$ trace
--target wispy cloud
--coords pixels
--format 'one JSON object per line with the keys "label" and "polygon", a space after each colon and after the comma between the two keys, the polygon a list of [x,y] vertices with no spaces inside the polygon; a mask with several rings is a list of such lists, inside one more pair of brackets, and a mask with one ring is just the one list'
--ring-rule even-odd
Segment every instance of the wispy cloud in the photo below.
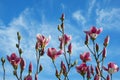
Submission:
{"label": "wispy cloud", "polygon": [[90,2],[89,0],[89,5],[88,12],[88,16],[90,16],[93,8],[95,4],[96,0],[91,0]]}
{"label": "wispy cloud", "polygon": [[120,30],[120,26],[119,28],[120,24],[119,22],[120,20],[120,13],[119,15],[120,11],[120,8],[113,8],[111,9],[103,9],[96,11],[98,18],[96,20],[97,25],[100,26],[101,26],[108,29]]}
{"label": "wispy cloud", "polygon": [[85,18],[82,14],[80,10],[79,10],[77,11],[76,11],[72,14],[73,18],[77,21],[78,25],[80,23],[82,23],[83,26],[86,22],[86,19]]}

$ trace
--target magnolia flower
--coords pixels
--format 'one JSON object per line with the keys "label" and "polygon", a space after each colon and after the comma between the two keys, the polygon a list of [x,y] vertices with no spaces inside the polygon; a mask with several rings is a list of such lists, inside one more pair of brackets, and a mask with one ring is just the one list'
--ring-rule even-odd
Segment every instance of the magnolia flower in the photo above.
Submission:
{"label": "magnolia flower", "polygon": [[103,68],[106,72],[107,70],[109,74],[114,74],[112,73],[118,72],[119,68],[115,63],[110,62],[108,65],[108,68],[107,68],[103,66]]}
{"label": "magnolia flower", "polygon": [[18,68],[17,67],[21,60],[19,57],[17,57],[15,53],[12,53],[11,56],[7,56],[8,61],[11,63],[14,68]]}
{"label": "magnolia flower", "polygon": [[46,45],[47,47],[48,41],[49,43],[50,38],[46,38],[45,36],[38,34],[37,33],[36,39],[37,37],[36,48],[37,49],[41,48],[39,47],[44,48]]}
{"label": "magnolia flower", "polygon": [[68,46],[68,53],[70,53],[71,55],[72,51],[72,45],[71,42]]}
{"label": "magnolia flower", "polygon": [[91,59],[90,57],[90,53],[89,52],[85,52],[82,54],[80,54],[80,59],[84,62],[90,61]]}
{"label": "magnolia flower", "polygon": [[31,73],[33,68],[32,63],[30,61],[29,68],[29,73]]}
{"label": "magnolia flower", "polygon": [[93,26],[94,27],[90,27],[92,28],[88,31],[83,31],[91,37],[91,39],[93,39],[93,40],[97,38],[98,35],[102,32],[102,28],[99,28],[99,29]]}
{"label": "magnolia flower", "polygon": [[60,44],[60,48],[62,48],[62,46],[67,44],[71,39],[71,36],[69,36],[66,34],[63,35],[63,36],[59,38]]}
{"label": "magnolia flower", "polygon": [[76,67],[77,72],[81,74],[83,77],[86,73],[88,68],[86,64],[87,63],[82,63],[81,65],[77,66]]}
{"label": "magnolia flower", "polygon": [[107,36],[104,41],[103,45],[106,47],[109,43],[110,38],[111,37]]}
{"label": "magnolia flower", "polygon": [[25,62],[23,58],[21,58],[20,66],[23,71],[25,67]]}
{"label": "magnolia flower", "polygon": [[62,50],[57,51],[55,48],[48,48],[47,55],[53,60],[55,60],[58,56],[62,54]]}
{"label": "magnolia flower", "polygon": [[32,80],[32,76],[30,75],[29,75],[25,77],[24,80]]}

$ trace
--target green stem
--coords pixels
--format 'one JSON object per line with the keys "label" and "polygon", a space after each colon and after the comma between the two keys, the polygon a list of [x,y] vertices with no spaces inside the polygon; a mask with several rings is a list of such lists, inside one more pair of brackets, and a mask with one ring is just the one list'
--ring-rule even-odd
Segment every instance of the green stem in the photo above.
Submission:
{"label": "green stem", "polygon": [[110,74],[111,78],[111,80],[112,80],[112,74]]}

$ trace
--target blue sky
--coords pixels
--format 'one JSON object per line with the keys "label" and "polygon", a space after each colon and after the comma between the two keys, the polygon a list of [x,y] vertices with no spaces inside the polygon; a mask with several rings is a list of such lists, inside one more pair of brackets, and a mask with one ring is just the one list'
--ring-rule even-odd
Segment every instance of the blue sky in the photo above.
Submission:
{"label": "blue sky", "polygon": [[[58,48],[58,39],[57,39],[60,34],[57,30],[57,26],[60,22],[60,20],[59,19],[62,13],[65,13],[65,25],[66,33],[70,35],[72,35],[73,51],[72,58],[73,60],[77,59],[80,65],[81,62],[78,55],[84,52],[89,50],[84,46],[84,41],[85,35],[82,31],[87,30],[92,26],[103,27],[103,32],[99,35],[97,40],[100,44],[101,48],[102,48],[103,41],[106,36],[106,35],[110,35],[110,43],[107,49],[108,49],[107,58],[105,62],[105,66],[107,63],[111,61],[117,63],[120,67],[120,58],[119,60],[120,52],[120,47],[119,43],[120,39],[120,9],[119,0],[67,0],[0,0],[0,57],[6,57],[6,55],[9,55],[13,52],[17,53],[17,48],[16,50],[15,45],[17,41],[16,32],[18,31],[21,33],[22,37],[21,47],[22,47],[24,52],[23,56],[27,62],[26,66],[26,70],[23,75],[27,75],[27,70],[28,64],[30,61],[35,65],[36,65],[35,60],[35,51],[34,47],[36,40],[36,34],[38,33],[43,34],[47,36],[51,35],[51,39],[49,44],[47,48],[50,47],[54,47]],[[50,60],[46,54],[41,58],[41,63],[44,67],[44,69],[42,73],[40,73],[39,78],[43,80],[57,80],[54,76],[54,69],[52,64]],[[6,68],[7,72],[6,76],[7,80],[15,80],[13,76],[11,76],[12,72],[12,68],[8,61],[6,63]],[[80,80],[81,76],[77,73],[75,69],[74,68],[71,72],[70,76],[70,80]],[[114,74],[113,78],[115,79],[113,80],[120,80],[120,75],[119,77],[120,72]],[[63,57],[62,55],[56,62],[57,66],[59,63],[59,59],[60,61]],[[2,68],[0,68],[0,77],[2,77]],[[48,78],[51,77],[51,79]],[[93,61],[94,63],[94,58]]]}

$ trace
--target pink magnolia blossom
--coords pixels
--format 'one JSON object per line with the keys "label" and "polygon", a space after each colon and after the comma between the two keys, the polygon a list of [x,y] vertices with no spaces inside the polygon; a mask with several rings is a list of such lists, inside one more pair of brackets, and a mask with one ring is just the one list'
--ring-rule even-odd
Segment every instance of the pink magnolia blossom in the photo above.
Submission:
{"label": "pink magnolia blossom", "polygon": [[83,63],[78,66],[76,66],[76,68],[77,72],[81,74],[83,76],[86,74],[87,70],[88,67],[87,67],[86,63]]}
{"label": "pink magnolia blossom", "polygon": [[25,77],[24,80],[32,80],[32,76],[30,75],[29,75]]}
{"label": "pink magnolia blossom", "polygon": [[62,48],[62,46],[67,44],[71,39],[71,36],[70,36],[66,34],[63,35],[63,36],[59,38],[60,44],[60,48]]}
{"label": "pink magnolia blossom", "polygon": [[103,68],[106,72],[107,70],[109,74],[114,74],[112,73],[118,72],[119,68],[115,63],[110,62],[108,65],[108,68],[107,68],[103,66]]}
{"label": "pink magnolia blossom", "polygon": [[93,26],[94,27],[90,27],[92,28],[88,31],[84,31],[85,33],[89,35],[92,39],[96,39],[98,35],[102,32],[102,28],[99,28],[99,29]]}
{"label": "pink magnolia blossom", "polygon": [[106,47],[109,43],[110,38],[111,37],[107,36],[104,41],[103,45]]}
{"label": "pink magnolia blossom", "polygon": [[63,70],[63,74],[66,74],[66,67],[64,63],[63,62],[62,60],[61,63],[61,69]]}
{"label": "pink magnolia blossom", "polygon": [[25,67],[25,62],[23,58],[21,58],[20,66],[23,71]]}
{"label": "pink magnolia blossom", "polygon": [[46,38],[45,36],[38,34],[37,33],[36,39],[37,37],[36,48],[37,49],[39,49],[39,47],[45,48],[43,47],[47,46],[48,42],[49,42],[50,38]]}
{"label": "pink magnolia blossom", "polygon": [[80,59],[84,62],[90,61],[91,59],[90,57],[90,53],[89,52],[85,52],[82,54],[80,54]]}
{"label": "pink magnolia blossom", "polygon": [[33,68],[32,63],[30,61],[29,68],[29,73],[31,73]]}
{"label": "pink magnolia blossom", "polygon": [[11,56],[7,56],[8,61],[11,63],[14,68],[16,68],[20,62],[22,60],[18,57],[17,57],[15,53],[12,53]]}
{"label": "pink magnolia blossom", "polygon": [[72,46],[71,42],[68,46],[68,51],[71,55],[72,51]]}
{"label": "pink magnolia blossom", "polygon": [[48,48],[47,55],[53,60],[55,60],[58,56],[62,54],[62,50],[57,51],[55,48]]}

